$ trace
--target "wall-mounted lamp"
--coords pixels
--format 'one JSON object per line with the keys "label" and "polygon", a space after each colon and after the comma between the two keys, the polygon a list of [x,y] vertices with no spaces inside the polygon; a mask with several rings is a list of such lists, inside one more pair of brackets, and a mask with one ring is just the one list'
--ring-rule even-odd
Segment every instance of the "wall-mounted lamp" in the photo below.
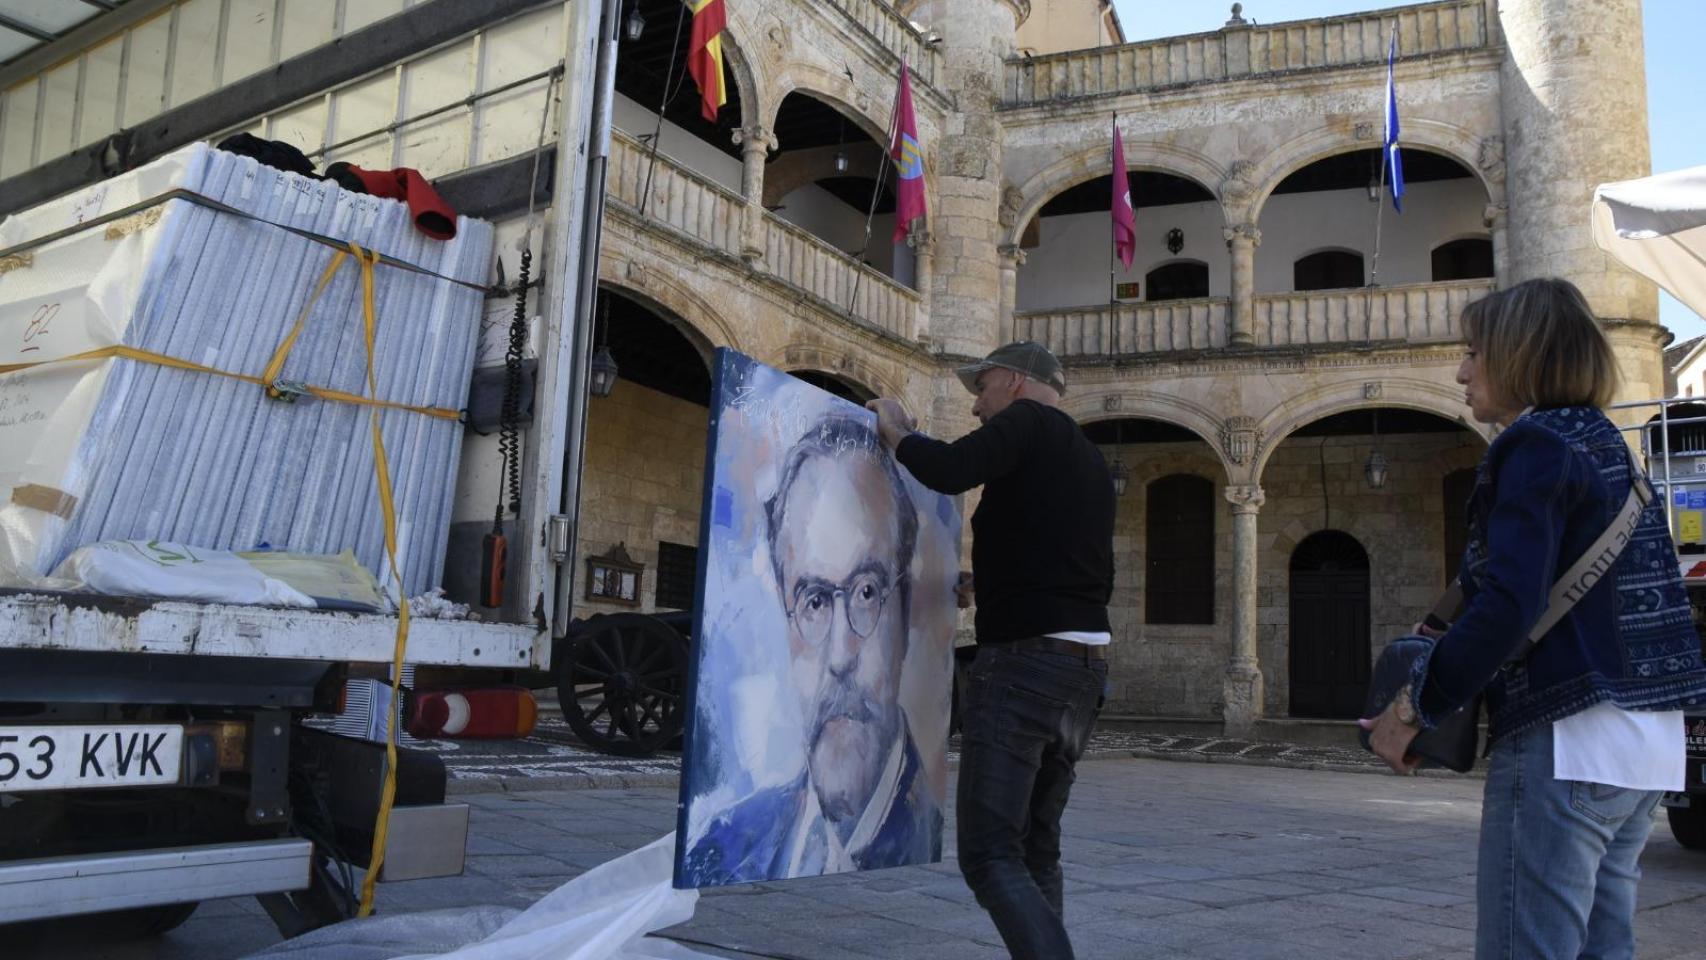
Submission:
{"label": "wall-mounted lamp", "polygon": [[589,392],[592,397],[603,398],[610,396],[618,378],[618,366],[606,343],[608,323],[608,298],[601,298],[603,302],[601,311],[604,320],[603,329],[598,347],[590,361],[590,375]]}
{"label": "wall-mounted lamp", "polygon": [[1386,459],[1378,450],[1378,408],[1373,413],[1373,428],[1374,444],[1364,468],[1365,478],[1370,489],[1378,490],[1384,487],[1388,473],[1388,464]]}
{"label": "wall-mounted lamp", "polygon": [[1116,420],[1116,448],[1113,462],[1108,469],[1116,497],[1123,497],[1129,482],[1129,469],[1124,465],[1121,450],[1123,443],[1123,421]]}
{"label": "wall-mounted lamp", "polygon": [[624,28],[626,39],[630,41],[637,41],[643,33],[646,21],[640,11],[637,0],[625,19]]}

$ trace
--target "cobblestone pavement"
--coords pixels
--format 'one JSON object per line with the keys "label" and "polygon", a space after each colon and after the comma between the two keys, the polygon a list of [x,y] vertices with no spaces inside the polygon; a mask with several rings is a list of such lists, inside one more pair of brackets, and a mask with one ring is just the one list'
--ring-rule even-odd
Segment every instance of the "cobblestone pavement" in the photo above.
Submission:
{"label": "cobblestone pavement", "polygon": [[[551,703],[543,704],[538,729],[523,740],[488,742],[427,741],[422,745],[441,754],[452,780],[451,789],[457,793],[546,788],[663,786],[676,783],[680,768],[680,753],[664,752],[649,758],[621,758],[600,753],[586,746],[569,728]],[[1088,757],[1135,756],[1144,758],[1226,762],[1357,772],[1380,772],[1385,769],[1377,759],[1356,747],[1334,748],[1236,740],[1221,738],[1102,730],[1095,733],[1087,751]],[[950,742],[949,763],[958,763],[958,738]]]}
{"label": "cobblestone pavement", "polygon": [[[1236,764],[1181,763],[1131,758],[1127,756],[1083,762],[1064,824],[1067,923],[1080,957],[1092,960],[1444,960],[1469,956],[1474,922],[1473,862],[1481,783],[1458,778],[1414,779]],[[928,866],[705,891],[692,921],[667,932],[672,936],[719,947],[720,956],[814,960],[998,960],[1006,956],[991,923],[966,890],[954,860],[951,802],[946,863]],[[467,870],[462,877],[381,885],[379,909],[390,914],[483,904],[524,907],[574,876],[669,832],[676,816],[673,788],[480,792],[463,798],[474,807]],[[1678,846],[1660,818],[1644,855],[1637,926],[1643,960],[1706,958],[1706,857]],[[17,955],[0,946],[6,960],[230,960],[277,942],[277,935],[252,899],[208,902],[177,932],[123,948]],[[1203,745],[1173,737],[1187,753]]]}

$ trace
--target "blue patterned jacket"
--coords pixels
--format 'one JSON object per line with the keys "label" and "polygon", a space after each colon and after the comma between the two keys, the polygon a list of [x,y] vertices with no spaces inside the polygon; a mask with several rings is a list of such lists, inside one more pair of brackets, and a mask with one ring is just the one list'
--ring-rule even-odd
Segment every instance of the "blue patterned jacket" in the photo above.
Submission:
{"label": "blue patterned jacket", "polygon": [[1413,665],[1412,686],[1418,710],[1427,725],[1486,689],[1491,741],[1569,716],[1605,700],[1627,710],[1670,710],[1706,703],[1706,672],[1661,498],[1654,496],[1609,576],[1602,578],[1520,663],[1507,664],[1544,611],[1552,585],[1605,530],[1627,499],[1632,479],[1626,445],[1617,427],[1596,407],[1566,407],[1532,411],[1518,418],[1492,442],[1480,466],[1469,504],[1469,536],[1461,573],[1465,610],[1431,652]]}

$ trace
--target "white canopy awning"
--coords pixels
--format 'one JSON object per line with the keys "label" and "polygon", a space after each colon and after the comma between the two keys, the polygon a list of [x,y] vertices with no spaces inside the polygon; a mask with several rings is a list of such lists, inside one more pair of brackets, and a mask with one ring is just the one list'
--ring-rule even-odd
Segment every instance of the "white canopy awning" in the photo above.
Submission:
{"label": "white canopy awning", "polygon": [[1696,313],[1706,318],[1706,165],[1645,178],[1601,185],[1596,189],[1591,212],[1593,236],[1599,247],[1624,265],[1660,285]]}

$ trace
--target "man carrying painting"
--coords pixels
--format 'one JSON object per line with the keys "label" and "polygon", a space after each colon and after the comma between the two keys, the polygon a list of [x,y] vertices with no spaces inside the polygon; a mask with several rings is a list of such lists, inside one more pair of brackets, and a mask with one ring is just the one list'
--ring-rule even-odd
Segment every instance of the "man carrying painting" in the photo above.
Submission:
{"label": "man carrying painting", "polygon": [[927,487],[950,496],[982,485],[982,499],[972,519],[977,654],[968,671],[962,701],[962,746],[957,795],[958,858],[967,883],[992,918],[1014,960],[1070,960],[1074,955],[1063,922],[1060,823],[1074,775],[1101,704],[1110,631],[1107,609],[1112,590],[1115,495],[1107,465],[1075,421],[1057,407],[1067,385],[1059,362],[1045,347],[1017,341],[955,372],[975,397],[972,410],[983,426],[949,444],[913,431],[913,421],[896,399],[873,400],[880,434],[899,462]]}

